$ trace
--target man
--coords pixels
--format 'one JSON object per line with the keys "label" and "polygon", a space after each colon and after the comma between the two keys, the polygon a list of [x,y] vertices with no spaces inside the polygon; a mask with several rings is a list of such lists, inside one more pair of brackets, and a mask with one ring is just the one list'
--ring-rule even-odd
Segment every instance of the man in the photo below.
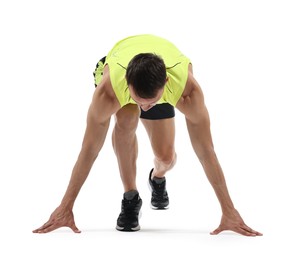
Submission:
{"label": "man", "polygon": [[140,118],[148,134],[154,154],[154,165],[149,174],[149,184],[152,191],[151,206],[156,209],[167,209],[169,202],[168,193],[167,195],[165,174],[176,164],[176,154],[174,148],[174,106],[185,115],[187,128],[194,150],[202,165],[206,175],[216,194],[222,208],[222,216],[220,226],[210,234],[217,234],[225,230],[230,230],[248,236],[263,235],[247,226],[235,208],[228,192],[223,173],[215,153],[211,137],[209,116],[204,101],[202,90],[193,76],[191,62],[169,41],[153,35],[137,35],[122,40],[116,44],[106,57],[99,62],[94,73],[96,89],[88,112],[86,129],[80,154],[73,169],[70,181],[61,203],[43,226],[33,231],[35,233],[46,233],[64,226],[71,228],[76,234],[80,232],[75,223],[72,209],[77,196],[89,173],[103,145],[108,129],[111,116],[115,115],[115,125],[112,136],[113,147],[117,158],[121,177],[125,191],[122,202],[122,209],[117,220],[117,231],[136,231],[140,229],[138,217],[142,202],[136,186],[136,169],[137,149],[136,128]]}

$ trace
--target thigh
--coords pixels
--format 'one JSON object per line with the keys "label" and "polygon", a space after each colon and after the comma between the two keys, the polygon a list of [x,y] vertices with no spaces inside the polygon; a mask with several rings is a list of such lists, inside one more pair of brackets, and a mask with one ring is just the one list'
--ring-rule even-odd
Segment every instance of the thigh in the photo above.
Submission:
{"label": "thigh", "polygon": [[154,154],[156,157],[161,158],[173,158],[175,151],[174,143],[175,139],[175,124],[174,117],[172,118],[163,119],[159,120],[155,120],[141,119],[142,122],[148,134]]}
{"label": "thigh", "polygon": [[140,110],[138,106],[133,104],[128,104],[120,109],[115,115],[115,118],[116,126],[120,128],[125,129],[136,130],[139,119],[140,114]]}

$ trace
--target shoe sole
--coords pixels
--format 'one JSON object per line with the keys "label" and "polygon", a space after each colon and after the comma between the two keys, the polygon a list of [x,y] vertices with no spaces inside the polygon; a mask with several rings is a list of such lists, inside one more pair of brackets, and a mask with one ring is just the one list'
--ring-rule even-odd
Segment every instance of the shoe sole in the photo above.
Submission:
{"label": "shoe sole", "polygon": [[150,202],[150,205],[151,209],[156,210],[165,210],[169,209],[169,205],[164,207],[159,207],[153,206]]}
{"label": "shoe sole", "polygon": [[139,225],[136,227],[121,227],[117,225],[116,228],[118,231],[128,232],[132,232],[139,231],[140,229],[140,225]]}

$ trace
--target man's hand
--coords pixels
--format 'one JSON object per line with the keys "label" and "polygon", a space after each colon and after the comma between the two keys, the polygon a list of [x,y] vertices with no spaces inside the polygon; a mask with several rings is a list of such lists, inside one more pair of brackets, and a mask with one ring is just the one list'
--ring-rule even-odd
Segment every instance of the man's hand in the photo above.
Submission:
{"label": "man's hand", "polygon": [[76,233],[81,233],[81,231],[76,227],[72,210],[69,210],[63,209],[60,205],[51,215],[49,219],[44,225],[37,229],[33,230],[33,233],[47,233],[52,231],[61,227],[68,227],[74,231]]}
{"label": "man's hand", "polygon": [[234,210],[234,211],[227,215],[225,214],[222,215],[221,222],[218,228],[214,230],[214,231],[209,234],[214,235],[216,235],[223,231],[228,230],[230,230],[238,233],[245,236],[262,236],[263,234],[252,229],[246,225],[240,215],[237,210]]}

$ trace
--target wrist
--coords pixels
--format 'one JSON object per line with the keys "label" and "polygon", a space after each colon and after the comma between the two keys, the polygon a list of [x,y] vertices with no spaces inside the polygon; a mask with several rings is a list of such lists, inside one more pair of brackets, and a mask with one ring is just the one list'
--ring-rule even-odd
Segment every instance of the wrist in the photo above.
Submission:
{"label": "wrist", "polygon": [[64,198],[63,199],[61,202],[60,207],[66,210],[72,210],[74,205],[74,200],[71,200]]}
{"label": "wrist", "polygon": [[229,205],[225,207],[222,207],[222,213],[225,215],[230,215],[235,213],[236,211],[235,207],[233,205]]}

